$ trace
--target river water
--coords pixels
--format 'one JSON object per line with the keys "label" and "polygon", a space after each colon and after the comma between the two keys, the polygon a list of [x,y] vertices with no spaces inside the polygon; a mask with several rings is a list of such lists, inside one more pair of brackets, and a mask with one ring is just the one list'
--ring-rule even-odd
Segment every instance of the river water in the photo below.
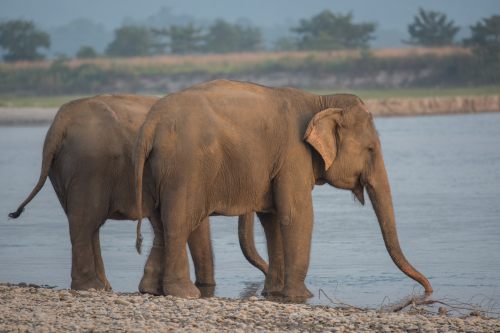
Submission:
{"label": "river water", "polygon": [[[401,245],[409,261],[430,279],[435,291],[433,297],[500,307],[500,113],[490,114],[400,118],[377,118],[376,125],[381,137],[387,169],[391,183]],[[49,181],[18,220],[8,220],[7,213],[15,209],[31,190],[39,175],[42,143],[48,127],[0,127],[0,282],[26,282],[68,288],[70,283],[71,254],[67,221]],[[363,206],[353,200],[352,194],[325,185],[316,187],[313,193],[315,220],[311,261],[306,283],[315,296],[310,303],[331,304],[325,296],[318,297],[320,288],[330,297],[353,305],[375,307],[400,300],[413,293],[422,293],[422,288],[399,271],[386,252],[370,202]],[[216,296],[236,298],[259,294],[263,285],[263,275],[245,261],[238,244],[236,218],[212,218],[212,234],[216,265]],[[115,291],[131,292],[137,290],[146,257],[135,252],[135,223],[126,221],[107,221],[101,232],[101,244],[108,277]],[[262,227],[256,222],[256,240],[259,251],[266,257]],[[148,223],[144,223],[145,249],[150,248],[152,235]]]}

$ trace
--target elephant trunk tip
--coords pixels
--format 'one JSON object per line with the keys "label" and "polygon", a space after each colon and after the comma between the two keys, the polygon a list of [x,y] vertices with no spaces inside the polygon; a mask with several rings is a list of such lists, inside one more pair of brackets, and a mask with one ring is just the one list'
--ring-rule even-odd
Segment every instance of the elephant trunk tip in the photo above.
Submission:
{"label": "elephant trunk tip", "polygon": [[426,279],[422,285],[423,285],[425,292],[426,295],[429,295],[433,293],[433,289],[429,281]]}
{"label": "elephant trunk tip", "polygon": [[15,219],[19,217],[23,212],[24,211],[24,207],[22,207],[18,208],[15,212],[12,212],[8,214],[9,218],[13,218]]}
{"label": "elephant trunk tip", "polygon": [[433,293],[433,289],[429,281],[424,275],[417,271],[412,267],[410,266],[409,268],[405,267],[406,269],[403,270],[403,272],[420,284],[424,289],[426,295],[429,295]]}

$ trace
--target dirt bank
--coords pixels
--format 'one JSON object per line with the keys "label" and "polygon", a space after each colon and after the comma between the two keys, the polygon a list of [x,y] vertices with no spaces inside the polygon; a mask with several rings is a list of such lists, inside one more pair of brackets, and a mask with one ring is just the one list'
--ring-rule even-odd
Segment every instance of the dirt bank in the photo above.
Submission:
{"label": "dirt bank", "polygon": [[0,125],[6,126],[15,125],[42,125],[49,124],[54,117],[58,109],[56,108],[36,108],[28,107],[30,108],[7,107],[0,107]]}
{"label": "dirt bank", "polygon": [[229,331],[234,332],[257,331],[266,331],[377,332],[500,332],[500,320],[469,316],[465,318],[458,318],[446,316],[380,312],[372,310],[342,309],[325,306],[314,306],[302,304],[285,304],[267,301],[254,297],[242,300],[233,300],[217,298],[190,300],[168,297],[133,294],[119,294],[104,292],[80,292],[32,287],[0,285],[0,332],[63,332],[67,331],[90,332],[154,332],[177,331],[212,332]]}
{"label": "dirt bank", "polygon": [[[441,97],[419,98],[399,98],[377,99],[369,99],[365,100],[369,110],[376,116],[407,116],[430,115],[456,114],[490,112],[500,112],[500,95],[486,95],[482,96],[461,96]],[[51,122],[57,111],[57,108],[20,108],[0,107],[0,125],[32,125],[47,124]]]}
{"label": "dirt bank", "polygon": [[500,112],[500,95],[485,95],[483,96],[458,96],[440,97],[418,98],[399,98],[377,99],[369,99],[365,101],[370,111],[376,116],[405,116],[428,115],[459,114],[489,112]]}

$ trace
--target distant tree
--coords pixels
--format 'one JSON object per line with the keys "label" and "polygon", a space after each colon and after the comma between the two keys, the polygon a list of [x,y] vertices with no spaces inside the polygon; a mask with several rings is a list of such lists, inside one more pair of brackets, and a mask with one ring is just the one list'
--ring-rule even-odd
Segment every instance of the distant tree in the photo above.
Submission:
{"label": "distant tree", "polygon": [[352,22],[353,17],[351,13],[345,15],[341,14],[335,14],[328,10],[325,10],[309,19],[302,19],[297,27],[291,30],[299,35],[298,48],[309,50],[329,50],[344,49],[367,48],[370,40],[373,39],[373,34],[376,27],[374,23],[361,23],[357,24]]}
{"label": "distant tree", "polygon": [[97,52],[90,46],[81,46],[77,52],[76,55],[77,58],[82,59],[96,58],[97,56]]}
{"label": "distant tree", "polygon": [[115,35],[114,39],[107,47],[106,54],[110,56],[127,57],[152,55],[156,42],[153,34],[149,28],[143,26],[129,25],[127,26],[123,26],[115,30]]}
{"label": "distant tree", "polygon": [[208,33],[205,37],[205,50],[209,52],[222,53],[245,51],[256,51],[260,49],[262,44],[262,37],[260,29],[256,27],[246,26],[238,24],[231,24],[219,18],[213,25],[209,27]]}
{"label": "distant tree", "polygon": [[471,31],[471,37],[464,40],[464,44],[471,47],[474,53],[480,58],[489,62],[498,62],[500,59],[500,15],[494,15],[478,22],[474,25],[470,27]]}
{"label": "distant tree", "polygon": [[179,26],[173,25],[168,28],[160,29],[152,29],[153,33],[160,38],[164,37],[168,38],[168,42],[160,43],[157,44],[157,48],[162,49],[168,47],[171,53],[178,54],[182,54],[195,53],[201,50],[203,40],[202,29],[191,23],[185,26]]}
{"label": "distant tree", "polygon": [[257,51],[262,49],[262,35],[260,30],[258,27],[244,26],[237,24],[235,26],[238,33],[240,37],[238,45],[238,51]]}
{"label": "distant tree", "polygon": [[287,37],[281,37],[274,42],[274,49],[278,51],[293,51],[297,50],[298,46],[298,42],[295,38]]}
{"label": "distant tree", "polygon": [[38,53],[39,48],[50,48],[50,37],[47,33],[37,29],[32,21],[16,20],[11,20],[1,23],[0,24],[0,46],[8,52],[3,57],[5,61],[14,61],[25,60],[29,61],[43,59],[43,55]]}
{"label": "distant tree", "polygon": [[408,27],[408,32],[410,36],[410,40],[405,42],[409,44],[433,47],[449,45],[453,44],[455,36],[460,29],[455,25],[453,20],[448,20],[446,14],[434,11],[427,11],[421,8],[420,7],[418,14],[414,17],[414,21]]}

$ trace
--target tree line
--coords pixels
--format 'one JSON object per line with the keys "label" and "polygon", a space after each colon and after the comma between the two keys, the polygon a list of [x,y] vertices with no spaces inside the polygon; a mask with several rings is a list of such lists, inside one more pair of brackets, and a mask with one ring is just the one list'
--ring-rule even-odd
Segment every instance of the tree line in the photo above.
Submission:
{"label": "tree line", "polygon": [[[115,30],[114,37],[105,50],[105,56],[120,57],[145,56],[164,54],[227,53],[234,52],[250,52],[264,50],[261,30],[257,27],[228,22],[222,19],[218,19],[205,29],[192,23],[185,25],[173,25],[160,29],[137,25],[125,25]],[[325,10],[308,19],[302,19],[297,26],[291,28],[290,36],[281,38],[275,42],[274,50],[319,50],[364,49],[369,48],[370,41],[375,38],[376,24],[372,22],[354,23],[352,13],[343,14]],[[500,15],[495,15],[481,20],[470,27],[470,37],[456,42],[456,36],[460,28],[442,12],[420,9],[408,26],[409,39],[403,42],[411,45],[431,47],[453,45],[462,45],[471,47],[475,54],[484,59],[491,61],[498,61],[500,52]],[[35,60],[44,58],[39,49],[50,48],[50,36],[36,27],[32,21],[12,20],[0,23],[0,47],[4,50],[3,57],[4,61]],[[76,54],[77,58],[91,58],[99,56],[91,46],[82,46]]]}

